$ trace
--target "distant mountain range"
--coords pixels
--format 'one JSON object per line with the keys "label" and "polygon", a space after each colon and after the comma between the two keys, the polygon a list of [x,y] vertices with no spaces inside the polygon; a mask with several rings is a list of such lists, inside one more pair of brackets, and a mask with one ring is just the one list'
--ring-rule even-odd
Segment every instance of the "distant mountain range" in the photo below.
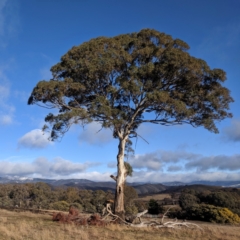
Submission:
{"label": "distant mountain range", "polygon": [[[4,184],[11,183],[29,183],[44,182],[48,184],[53,186],[72,187],[76,187],[80,189],[94,190],[115,191],[116,184],[112,181],[106,182],[98,182],[92,181],[85,179],[62,179],[58,180],[52,179],[28,178],[24,177],[0,177],[0,183]],[[194,181],[189,183],[179,182],[175,182],[153,183],[149,183],[145,182],[139,183],[140,182],[131,183],[127,183],[128,185],[133,187],[139,194],[152,194],[162,192],[174,187],[178,187],[192,185],[220,186],[223,187],[233,187],[240,188],[240,181],[213,181],[215,182],[207,181]]]}
{"label": "distant mountain range", "polygon": [[176,186],[193,185],[202,185],[213,186],[230,187],[240,187],[240,180],[238,181],[193,181],[188,183],[180,182],[163,182],[162,184],[166,186]]}

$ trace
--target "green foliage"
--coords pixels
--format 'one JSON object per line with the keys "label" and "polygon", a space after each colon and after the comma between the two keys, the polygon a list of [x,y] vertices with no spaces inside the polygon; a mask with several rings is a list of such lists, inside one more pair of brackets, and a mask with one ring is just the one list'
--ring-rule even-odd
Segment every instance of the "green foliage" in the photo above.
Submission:
{"label": "green foliage", "polygon": [[75,203],[71,203],[70,206],[71,206],[78,210],[78,211],[82,211],[83,210],[83,206],[77,202],[73,202]]}
{"label": "green foliage", "polygon": [[133,148],[132,147],[132,142],[129,138],[126,142],[125,151],[125,155],[124,155],[127,160],[128,160],[130,156],[134,156],[134,152],[135,153]]}
{"label": "green foliage", "polygon": [[124,162],[124,166],[126,170],[126,175],[131,177],[133,172],[132,166],[127,162]]}
{"label": "green foliage", "polygon": [[185,189],[181,194],[179,200],[180,205],[184,211],[185,210],[192,205],[195,205],[199,203],[204,203],[209,205],[213,205],[219,207],[227,208],[229,209],[240,216],[240,191],[239,189],[223,188],[217,188],[219,189],[204,190]]}
{"label": "green foliage", "polygon": [[156,200],[152,199],[149,200],[148,209],[148,213],[153,214],[159,214],[162,210],[161,206],[159,206],[158,202]]}
{"label": "green foliage", "polygon": [[69,187],[61,194],[63,194],[62,199],[63,200],[64,200],[70,203],[76,202],[80,202],[81,201],[79,193],[79,189],[73,187]]}
{"label": "green foliage", "polygon": [[91,201],[91,204],[95,206],[97,211],[97,212],[101,213],[103,208],[105,207],[106,199],[107,201],[106,197],[106,193],[104,191],[100,190],[96,190],[93,194],[93,197]]}
{"label": "green foliage", "polygon": [[[186,212],[182,210],[182,208],[176,205],[177,206],[172,207],[168,213],[167,216],[171,218],[184,219],[186,218]],[[167,210],[162,211],[164,212]]]}
{"label": "green foliage", "polygon": [[202,205],[196,205],[192,206],[187,209],[187,218],[195,220],[210,221],[210,222],[223,223],[240,223],[240,217],[236,214],[233,213],[233,212],[226,208],[223,208],[210,205],[200,204]]}
{"label": "green foliage", "polygon": [[239,223],[240,209],[239,211],[240,203],[240,189],[225,188],[211,189],[211,191],[206,189],[199,189],[198,190],[190,189],[185,189],[181,194],[179,200],[180,206],[182,207],[182,211],[178,211],[172,214],[179,218],[184,218],[222,223]]}
{"label": "green foliage", "polygon": [[210,204],[217,206],[224,207],[233,208],[235,204],[235,200],[233,196],[233,194],[230,194],[226,192],[214,192],[210,194],[207,197],[206,201]]}
{"label": "green foliage", "polygon": [[191,206],[196,204],[199,203],[199,199],[194,195],[189,193],[183,193],[180,195],[179,202],[179,203],[182,209],[184,210]]}
{"label": "green foliage", "polygon": [[138,196],[137,192],[133,187],[126,185],[124,187],[124,202],[125,210],[126,214],[136,214],[138,210],[134,202],[135,201],[133,200],[138,198]]}
{"label": "green foliage", "polygon": [[137,207],[138,211],[138,212],[142,212],[147,209],[148,209],[148,205],[145,201],[141,201],[137,200],[136,202],[135,200],[135,206]]}
{"label": "green foliage", "polygon": [[55,202],[50,205],[51,208],[55,210],[64,211],[68,211],[69,209],[69,205],[70,207],[69,203],[68,203],[65,201],[57,201],[59,202]]}
{"label": "green foliage", "polygon": [[[30,208],[53,209],[65,211],[69,206],[73,206],[80,211],[95,212],[100,212],[104,206],[107,200],[115,198],[114,197],[113,193],[109,191],[105,192],[101,190],[92,191],[90,190],[80,190],[76,188],[71,187],[65,188],[59,188],[61,187],[51,189],[51,187],[44,183],[37,183],[35,184],[29,183],[25,184],[0,184],[0,207],[13,207],[17,205],[24,208]],[[127,197],[127,199],[131,200],[131,197]],[[132,194],[133,198],[137,195]]]}
{"label": "green foliage", "polygon": [[105,128],[112,128],[114,137],[120,138],[123,134],[130,137],[137,137],[136,131],[140,124],[146,122],[168,125],[187,123],[196,127],[202,126],[213,132],[218,132],[214,122],[232,116],[227,111],[232,100],[229,94],[229,90],[221,85],[226,79],[226,73],[220,69],[211,69],[205,61],[192,57],[187,51],[190,47],[180,39],[174,39],[170,36],[152,29],[144,29],[139,32],[129,34],[125,34],[110,38],[104,37],[95,38],[71,49],[62,57],[60,62],[51,68],[53,78],[49,81],[40,81],[33,90],[27,104],[41,104],[46,107],[59,109],[59,113],[55,115],[51,113],[44,118],[49,125],[44,127],[45,131],[51,125],[51,139],[54,140],[63,135],[73,123],[85,124],[94,120],[100,123]]}
{"label": "green foliage", "polygon": [[84,204],[83,207],[84,207],[84,211],[88,212],[89,213],[96,213],[97,211],[97,210],[96,206],[95,206],[89,202],[87,201],[86,201],[82,204]]}
{"label": "green foliage", "polygon": [[138,209],[136,205],[132,203],[133,204],[127,204],[126,208],[125,206],[125,211],[126,215],[136,215],[138,213]]}

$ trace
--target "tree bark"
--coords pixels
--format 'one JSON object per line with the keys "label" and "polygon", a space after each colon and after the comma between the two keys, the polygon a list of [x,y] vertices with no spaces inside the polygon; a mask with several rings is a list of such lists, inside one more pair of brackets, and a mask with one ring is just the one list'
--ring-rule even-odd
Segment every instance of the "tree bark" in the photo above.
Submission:
{"label": "tree bark", "polygon": [[118,174],[116,178],[116,189],[115,196],[114,209],[114,213],[123,219],[125,218],[124,201],[124,186],[126,175],[126,170],[124,164],[124,152],[127,138],[120,138],[119,141],[118,149],[117,162],[118,162],[117,166]]}

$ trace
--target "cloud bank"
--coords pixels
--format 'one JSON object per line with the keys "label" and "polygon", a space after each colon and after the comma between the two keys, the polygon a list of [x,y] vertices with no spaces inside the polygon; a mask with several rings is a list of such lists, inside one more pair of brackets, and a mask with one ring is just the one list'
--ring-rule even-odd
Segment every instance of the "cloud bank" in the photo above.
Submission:
{"label": "cloud bank", "polygon": [[18,145],[20,148],[25,147],[23,148],[41,149],[46,147],[50,144],[52,144],[52,142],[48,140],[48,135],[43,133],[41,129],[35,129],[27,133],[18,140]]}
{"label": "cloud bank", "polygon": [[59,157],[54,159],[53,161],[49,161],[49,160],[43,157],[39,157],[41,158],[38,158],[32,162],[16,162],[4,161],[0,161],[0,165],[2,166],[0,170],[0,175],[19,176],[32,176],[34,175],[39,177],[52,178],[57,178],[68,177],[74,174],[78,174],[83,172],[87,170],[88,168],[99,165],[99,163],[86,162],[84,163],[77,163],[69,161]]}
{"label": "cloud bank", "polygon": [[146,171],[139,171],[133,173],[133,177],[129,178],[128,179],[129,182],[156,182],[160,183],[178,181],[187,183],[193,181],[240,181],[240,171],[234,173],[224,172],[216,171],[218,172],[200,172],[202,173],[196,172],[174,173],[167,173],[151,171],[152,172]]}
{"label": "cloud bank", "polygon": [[[136,158],[140,163],[136,164],[132,161],[131,163],[134,169],[133,176],[127,178],[127,181],[132,182],[166,182],[179,181],[183,182],[198,181],[240,181],[240,155],[226,156],[212,156],[208,157],[185,152],[174,153],[170,152],[168,153],[176,158],[169,159],[165,151],[161,156],[161,151],[143,155]],[[111,162],[107,165],[110,167],[115,167],[111,170],[105,170],[105,172],[95,171],[88,171],[92,168],[95,168],[102,164],[98,162],[90,162],[78,163],[58,157],[50,161],[46,158],[40,157],[31,162],[13,160],[0,160],[0,176],[9,176],[32,177],[43,178],[66,179],[72,178],[85,179],[96,181],[111,181],[110,175],[116,171],[116,162]],[[150,163],[147,162],[151,156]],[[184,157],[187,161],[183,161]]]}
{"label": "cloud bank", "polygon": [[240,154],[231,155],[231,156],[226,155],[208,156],[204,156],[200,154],[196,154],[188,152],[182,151],[175,151],[177,152],[169,151],[157,151],[155,152],[141,155],[137,155],[129,160],[129,164],[130,163],[134,169],[145,169],[149,171],[160,171],[158,170],[169,172],[177,172],[181,170],[188,171],[192,171],[203,172],[215,170],[224,171],[240,171]]}

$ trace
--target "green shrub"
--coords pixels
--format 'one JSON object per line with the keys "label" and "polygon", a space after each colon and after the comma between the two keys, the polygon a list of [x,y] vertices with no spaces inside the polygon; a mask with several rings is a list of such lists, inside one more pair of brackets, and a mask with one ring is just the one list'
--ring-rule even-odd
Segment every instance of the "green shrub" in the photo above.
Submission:
{"label": "green shrub", "polygon": [[59,201],[52,203],[51,206],[52,209],[62,211],[68,211],[69,209],[69,203],[68,203],[65,201]]}
{"label": "green shrub", "polygon": [[182,209],[184,210],[194,205],[199,203],[199,199],[194,195],[189,193],[183,193],[180,195],[179,202],[179,203]]}
{"label": "green shrub", "polygon": [[226,208],[217,207],[212,205],[200,204],[202,205],[194,205],[186,209],[186,216],[188,219],[197,220],[208,221],[218,223],[240,223],[240,217],[236,214],[233,213],[233,212]]}
{"label": "green shrub", "polygon": [[158,214],[162,212],[163,210],[162,206],[160,206],[156,200],[152,199],[149,200],[148,208],[148,212],[151,214]]}
{"label": "green shrub", "polygon": [[92,205],[90,202],[86,201],[84,201],[84,211],[91,213],[96,213],[97,209],[96,211],[96,206]]}
{"label": "green shrub", "polygon": [[127,207],[125,208],[125,212],[128,216],[128,213],[130,215],[134,215],[138,213],[138,208],[134,205],[136,204],[131,204],[133,205],[127,205]]}
{"label": "green shrub", "polygon": [[134,202],[134,203],[138,210],[138,212],[143,212],[144,210],[148,209],[148,204],[146,202],[142,201],[138,201],[140,200]]}
{"label": "green shrub", "polygon": [[77,202],[73,202],[75,203],[71,203],[70,206],[72,206],[78,210],[81,211],[83,210],[83,206],[79,203]]}

